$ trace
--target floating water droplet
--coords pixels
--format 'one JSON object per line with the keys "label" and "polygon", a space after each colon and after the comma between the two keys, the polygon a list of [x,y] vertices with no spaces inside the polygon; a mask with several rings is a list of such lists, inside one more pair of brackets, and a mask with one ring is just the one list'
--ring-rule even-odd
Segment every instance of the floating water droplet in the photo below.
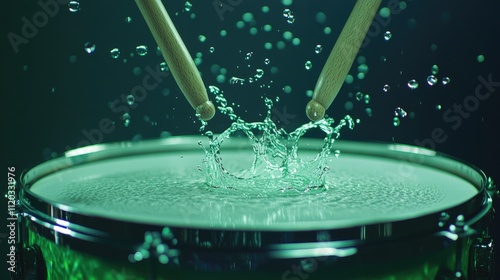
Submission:
{"label": "floating water droplet", "polygon": [[400,117],[403,118],[407,116],[407,112],[402,108],[401,107],[397,107],[394,112],[396,117]]}
{"label": "floating water droplet", "polygon": [[485,60],[485,59],[484,55],[478,55],[477,57],[477,61],[480,63],[484,62]]}
{"label": "floating water droplet", "polygon": [[184,10],[187,12],[191,11],[192,5],[189,1],[186,1],[184,5]]}
{"label": "floating water droplet", "polygon": [[431,75],[427,77],[427,83],[431,86],[435,85],[438,81],[438,79],[433,75]]}
{"label": "floating water droplet", "polygon": [[126,99],[127,99],[128,106],[129,105],[133,105],[135,101],[135,97],[132,95],[128,95]]}
{"label": "floating water droplet", "polygon": [[386,85],[383,86],[383,90],[384,92],[388,92],[390,90],[390,86],[386,84]]}
{"label": "floating water droplet", "polygon": [[140,45],[136,47],[136,51],[139,56],[145,56],[148,52],[148,47],[144,45]]}
{"label": "floating water droplet", "polygon": [[90,54],[94,52],[96,47],[94,43],[90,42],[86,42],[84,45],[84,48],[86,52]]}
{"label": "floating water droplet", "polygon": [[372,117],[372,109],[370,108],[366,108],[365,111],[369,117]]}
{"label": "floating water droplet", "polygon": [[396,127],[400,125],[400,119],[398,117],[394,117],[393,120],[393,126],[395,126]]}
{"label": "floating water droplet", "polygon": [[310,70],[312,67],[312,62],[310,61],[306,61],[305,65],[305,69],[308,70]]}
{"label": "floating water droplet", "polygon": [[210,47],[209,49],[210,53],[214,53],[215,49],[214,47]]}
{"label": "floating water droplet", "polygon": [[77,1],[70,1],[68,4],[68,8],[70,12],[77,12],[81,10],[80,3]]}
{"label": "floating water droplet", "polygon": [[431,72],[433,75],[437,75],[439,71],[439,67],[437,65],[433,65],[431,68]]}
{"label": "floating water droplet", "polygon": [[441,110],[442,108],[443,107],[439,104],[435,106],[436,110]]}
{"label": "floating water droplet", "polygon": [[359,101],[361,101],[364,96],[364,94],[360,92],[357,92],[355,95],[356,99]]}
{"label": "floating water droplet", "polygon": [[450,83],[451,79],[448,77],[444,77],[442,80],[442,85],[446,85]]}
{"label": "floating water droplet", "polygon": [[323,48],[322,49],[322,45],[319,44],[315,46],[315,53],[317,54],[321,53]]}
{"label": "floating water droplet", "polygon": [[246,54],[245,59],[246,60],[250,60],[253,54],[253,52],[250,52]]}
{"label": "floating water droplet", "polygon": [[166,62],[161,62],[160,65],[160,71],[165,72],[169,71],[168,70],[168,67]]}
{"label": "floating water droplet", "polygon": [[283,90],[284,92],[288,94],[292,92],[292,87],[288,85],[284,87]]}
{"label": "floating water droplet", "polygon": [[132,22],[132,18],[128,16],[128,17],[125,18],[126,23],[131,23]]}
{"label": "floating water droplet", "polygon": [[390,31],[386,31],[384,34],[384,40],[387,41],[391,39],[392,37],[392,33]]}
{"label": "floating water droplet", "polygon": [[270,59],[266,58],[264,61],[264,62],[267,66],[270,62]]}
{"label": "floating water droplet", "polygon": [[408,87],[413,90],[417,89],[419,85],[417,81],[415,79],[411,79],[413,80],[410,80],[407,84]]}
{"label": "floating water droplet", "polygon": [[334,155],[337,159],[339,157],[341,152],[339,151],[341,150],[334,150]]}
{"label": "floating water droplet", "polygon": [[370,100],[370,97],[367,93],[364,97],[364,102],[365,104],[369,104]]}
{"label": "floating water droplet", "polygon": [[244,85],[244,82],[245,80],[241,78],[236,77],[232,77],[231,79],[230,77],[229,83],[232,84],[237,84]]}
{"label": "floating water droplet", "polygon": [[202,35],[200,35],[199,34],[198,39],[200,42],[205,42],[206,40],[206,36]]}
{"label": "floating water droplet", "polygon": [[264,76],[264,71],[261,69],[256,69],[256,74],[254,76],[255,79],[259,79],[262,78],[263,74]]}
{"label": "floating water droplet", "polygon": [[130,122],[130,115],[128,113],[124,113],[122,116],[122,118],[124,121],[124,126],[127,127],[129,126]]}
{"label": "floating water droplet", "polygon": [[369,69],[368,65],[363,63],[364,64],[360,64],[358,67],[358,72],[366,74],[367,72],[368,74]]}

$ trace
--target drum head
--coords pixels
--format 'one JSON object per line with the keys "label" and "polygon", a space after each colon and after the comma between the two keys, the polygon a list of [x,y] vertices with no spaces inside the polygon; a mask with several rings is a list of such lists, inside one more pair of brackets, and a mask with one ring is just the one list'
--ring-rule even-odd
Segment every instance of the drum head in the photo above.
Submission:
{"label": "drum head", "polygon": [[[326,179],[326,188],[320,191],[297,193],[278,190],[261,195],[253,190],[237,189],[219,189],[206,185],[202,151],[196,143],[200,139],[187,137],[160,141],[153,141],[129,147],[114,145],[95,146],[91,149],[72,151],[75,155],[49,162],[32,170],[25,176],[28,193],[36,198],[65,211],[82,215],[135,223],[206,229],[228,229],[276,231],[318,230],[355,227],[369,224],[386,223],[416,218],[445,210],[462,204],[478,194],[482,177],[476,170],[452,159],[437,155],[432,151],[404,146],[368,143],[338,142],[336,148],[342,152],[339,158],[332,158],[330,169]],[[228,164],[237,164],[242,161],[242,143],[230,143],[225,146],[223,160]],[[303,140],[301,156],[315,156],[322,140]],[[261,182],[262,188],[266,187],[265,182]]]}

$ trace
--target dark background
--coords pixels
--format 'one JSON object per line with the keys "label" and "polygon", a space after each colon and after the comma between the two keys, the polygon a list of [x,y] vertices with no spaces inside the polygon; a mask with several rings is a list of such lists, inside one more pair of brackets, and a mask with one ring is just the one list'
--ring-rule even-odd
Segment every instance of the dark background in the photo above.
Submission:
{"label": "dark background", "polygon": [[[143,100],[130,107],[131,124],[125,128],[120,114],[110,109],[109,103],[118,100],[136,86],[141,85],[148,66],[154,68],[164,59],[156,53],[156,45],[133,0],[81,1],[81,11],[74,13],[69,12],[66,5],[59,5],[59,11],[46,22],[26,44],[20,44],[17,55],[7,37],[12,32],[22,36],[23,16],[33,23],[33,15],[42,10],[35,0],[2,1],[0,9],[1,21],[1,112],[2,167],[15,166],[17,178],[23,170],[88,142],[99,143],[157,138],[163,135],[199,134],[199,123],[170,75]],[[373,29],[367,46],[360,51],[370,69],[365,78],[344,86],[327,114],[338,119],[348,114],[361,120],[353,131],[343,130],[341,139],[416,144],[418,140],[429,139],[434,128],[442,128],[447,136],[447,140],[435,146],[435,150],[449,154],[476,165],[495,180],[500,179],[499,139],[499,87],[454,129],[443,118],[444,112],[472,95],[479,84],[478,75],[500,81],[498,42],[500,22],[497,12],[500,6],[496,0],[426,1],[406,1],[407,9],[391,17],[388,25],[378,23],[380,31]],[[261,96],[281,97],[272,116],[284,129],[291,130],[307,121],[304,110],[307,100],[306,91],[313,89],[322,67],[355,1],[295,1],[292,6],[286,7],[279,1],[244,1],[222,14],[222,21],[210,1],[192,0],[191,12],[184,11],[184,1],[175,0],[164,3],[192,55],[201,52],[203,61],[199,67],[206,85],[216,85],[224,91],[229,103],[237,102],[236,113],[246,119],[254,121],[262,120],[265,109]],[[258,67],[266,72],[261,80],[244,86],[228,84],[232,76],[244,78],[252,77]],[[209,124],[208,128],[218,134],[230,125],[229,119],[219,113]],[[289,30],[302,41],[298,47],[287,42],[284,50],[276,49],[276,41],[283,41],[282,32]],[[110,133],[103,133],[102,139],[94,134],[101,120],[106,118],[115,122],[115,129]],[[425,82],[433,63],[439,66],[439,83],[431,87]],[[392,124],[395,107],[401,107],[410,114],[396,128]],[[211,70],[214,64],[227,69],[226,81],[219,84]],[[246,11],[254,14],[255,23],[246,23],[242,30],[235,27]],[[288,24],[282,14],[284,8],[290,8],[296,17],[294,24]],[[349,95],[359,91],[371,97],[369,105],[359,101]],[[134,47],[142,44],[149,46],[148,55],[138,57]],[[90,55],[83,50],[87,40],[96,44],[96,51]],[[405,83],[414,78],[421,84],[417,90],[409,90]],[[326,22],[321,24],[314,19],[318,11],[327,14]],[[120,59],[112,59],[109,52],[113,47],[121,50]],[[452,82],[444,87],[440,80],[447,75]],[[354,105],[353,110],[347,111],[343,105],[350,100]],[[273,26],[271,33],[260,29],[265,23]],[[306,70],[303,65],[308,59],[313,63],[312,70]],[[382,39],[385,31],[393,33],[389,42]],[[313,48],[319,43],[324,50],[317,55]],[[249,30],[253,25],[258,29],[258,35],[250,35]],[[325,26],[333,28],[330,36],[322,33]],[[263,49],[266,42],[274,43],[272,51]],[[270,13],[261,12],[262,5],[270,6]],[[356,61],[350,73],[356,76],[358,63]],[[288,94],[281,89],[288,84],[293,91]],[[486,60],[480,64],[475,57],[483,54]],[[225,38],[218,34],[223,28],[229,33]],[[374,111],[370,118],[364,110],[369,107]],[[94,141],[85,136],[84,130],[94,135]],[[387,92],[381,90],[386,83],[392,88]],[[207,37],[205,43],[198,40],[199,34]],[[245,60],[245,54],[254,52],[250,60]],[[277,67],[278,73],[271,74],[271,67]],[[289,114],[288,119],[279,118],[280,114]],[[142,69],[142,73],[134,74],[134,68]],[[2,207],[7,207],[6,199],[2,197]],[[6,240],[3,234],[0,240],[3,247]],[[265,57],[272,61],[268,66],[264,62]],[[70,62],[70,56],[76,56],[76,62]],[[5,219],[5,211],[1,210],[1,219]],[[438,47],[431,51],[432,43]],[[319,137],[314,132],[308,136]],[[272,86],[263,89],[262,84]],[[126,17],[133,18],[129,24]]]}

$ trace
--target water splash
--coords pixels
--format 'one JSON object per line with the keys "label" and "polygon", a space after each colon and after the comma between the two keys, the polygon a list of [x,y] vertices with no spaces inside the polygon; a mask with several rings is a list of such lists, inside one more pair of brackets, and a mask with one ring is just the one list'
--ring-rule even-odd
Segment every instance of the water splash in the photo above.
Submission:
{"label": "water splash", "polygon": [[[326,118],[320,121],[307,123],[290,133],[286,132],[283,128],[278,128],[271,118],[273,103],[271,99],[265,97],[265,104],[267,108],[266,118],[261,122],[247,122],[235,114],[233,108],[229,106],[220,89],[214,86],[209,86],[210,92],[216,96],[215,100],[221,113],[228,116],[233,122],[227,130],[216,136],[210,131],[204,133],[209,139],[209,144],[204,147],[200,141],[199,145],[205,150],[206,182],[210,188],[215,188],[233,192],[240,191],[246,194],[254,194],[265,196],[270,193],[281,193],[292,194],[308,192],[320,192],[329,188],[325,185],[325,177],[329,169],[330,155],[334,141],[339,137],[341,128],[347,125],[352,130],[354,126],[354,121],[349,115],[341,120],[337,126],[333,126],[334,122],[333,118]],[[223,154],[223,143],[232,139],[238,135],[244,139],[248,139],[250,143],[248,147],[252,152],[244,155],[253,156],[252,164],[249,168],[238,170],[229,170],[225,164]],[[311,160],[302,159],[299,155],[299,143],[302,136],[312,129],[319,129],[325,133],[324,143],[316,157]]]}

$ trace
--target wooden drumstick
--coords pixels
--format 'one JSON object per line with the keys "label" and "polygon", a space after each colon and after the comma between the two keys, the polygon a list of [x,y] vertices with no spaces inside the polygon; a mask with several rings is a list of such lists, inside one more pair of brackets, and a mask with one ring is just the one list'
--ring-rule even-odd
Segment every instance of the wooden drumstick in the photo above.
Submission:
{"label": "wooden drumstick", "polygon": [[213,103],[209,101],[205,87],[197,68],[165,8],[160,0],[135,0],[161,51],[166,62],[173,76],[179,87],[191,105],[202,120],[210,120],[215,114],[215,109]]}
{"label": "wooden drumstick", "polygon": [[357,0],[357,1],[330,54],[321,72],[316,85],[312,99],[308,103],[306,107],[306,114],[310,120],[315,121],[322,119],[325,113],[337,95],[350,69],[376,13],[381,3],[381,0]]}

